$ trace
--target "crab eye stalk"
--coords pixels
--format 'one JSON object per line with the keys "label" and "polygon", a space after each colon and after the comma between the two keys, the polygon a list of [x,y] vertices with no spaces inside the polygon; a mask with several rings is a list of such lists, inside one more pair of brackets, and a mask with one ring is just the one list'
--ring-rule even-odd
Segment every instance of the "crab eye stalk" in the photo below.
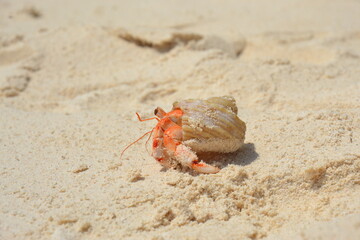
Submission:
{"label": "crab eye stalk", "polygon": [[166,115],[166,113],[162,108],[158,107],[154,110],[154,113],[157,117],[162,118]]}

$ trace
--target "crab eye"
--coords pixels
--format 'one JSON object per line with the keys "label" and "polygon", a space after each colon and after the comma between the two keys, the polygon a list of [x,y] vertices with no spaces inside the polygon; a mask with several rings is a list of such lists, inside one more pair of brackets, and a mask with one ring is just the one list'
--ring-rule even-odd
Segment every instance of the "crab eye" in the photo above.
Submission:
{"label": "crab eye", "polygon": [[154,111],[154,115],[157,115],[158,111],[157,107]]}

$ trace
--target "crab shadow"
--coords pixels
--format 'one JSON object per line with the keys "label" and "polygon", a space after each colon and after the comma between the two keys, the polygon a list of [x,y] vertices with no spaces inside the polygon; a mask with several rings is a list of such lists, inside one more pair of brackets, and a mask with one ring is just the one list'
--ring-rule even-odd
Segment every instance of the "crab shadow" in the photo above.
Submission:
{"label": "crab shadow", "polygon": [[259,155],[256,151],[255,145],[252,143],[245,143],[240,149],[235,152],[231,153],[199,153],[198,155],[199,159],[203,160],[209,164],[223,168],[230,164],[232,164],[242,166],[249,165],[259,157]]}

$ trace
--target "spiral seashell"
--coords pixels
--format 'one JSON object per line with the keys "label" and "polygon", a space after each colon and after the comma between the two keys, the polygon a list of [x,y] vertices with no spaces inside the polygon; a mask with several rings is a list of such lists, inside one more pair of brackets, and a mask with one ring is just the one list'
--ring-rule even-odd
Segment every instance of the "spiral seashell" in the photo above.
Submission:
{"label": "spiral seashell", "polygon": [[204,100],[196,99],[182,100],[173,104],[173,110],[180,108],[183,112],[182,120],[183,138],[183,143],[196,152],[232,152],[238,150],[243,145],[245,137],[246,125],[237,115],[237,106],[234,98],[230,96],[225,96],[221,97],[215,97]]}

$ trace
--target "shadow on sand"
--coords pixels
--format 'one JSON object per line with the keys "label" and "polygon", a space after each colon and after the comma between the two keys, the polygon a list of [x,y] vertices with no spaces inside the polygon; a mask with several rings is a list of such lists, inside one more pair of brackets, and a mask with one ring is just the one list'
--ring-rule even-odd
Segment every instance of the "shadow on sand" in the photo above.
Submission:
{"label": "shadow on sand", "polygon": [[221,168],[223,168],[230,164],[238,165],[243,166],[250,164],[257,159],[259,155],[256,151],[255,146],[253,143],[246,143],[238,151],[231,153],[199,153],[198,155],[199,159],[203,160],[208,163],[217,166]]}

